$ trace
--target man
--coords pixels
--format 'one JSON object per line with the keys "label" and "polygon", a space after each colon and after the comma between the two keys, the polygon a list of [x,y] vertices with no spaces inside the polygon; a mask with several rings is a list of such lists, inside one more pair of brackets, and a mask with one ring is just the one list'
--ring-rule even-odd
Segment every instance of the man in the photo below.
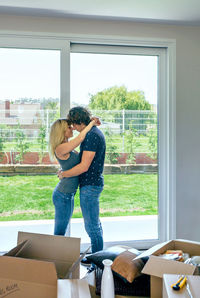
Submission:
{"label": "man", "polygon": [[[84,220],[85,228],[91,240],[92,253],[96,252],[103,249],[103,233],[101,223],[99,217],[99,198],[104,186],[103,171],[106,147],[105,140],[103,133],[95,126],[87,134],[84,141],[80,144],[80,156],[81,162],[70,170],[62,172],[59,175],[60,178],[65,177],[79,176],[80,190],[80,204]],[[89,111],[82,107],[75,107],[70,109],[69,113],[67,117],[73,126],[74,129],[80,132],[88,125],[91,120],[91,116]]]}

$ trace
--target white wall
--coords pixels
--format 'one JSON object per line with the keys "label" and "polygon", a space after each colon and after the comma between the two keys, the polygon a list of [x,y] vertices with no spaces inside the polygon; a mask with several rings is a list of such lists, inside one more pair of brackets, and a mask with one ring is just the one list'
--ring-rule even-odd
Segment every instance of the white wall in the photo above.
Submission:
{"label": "white wall", "polygon": [[11,16],[0,15],[0,30],[15,30],[38,32],[65,33],[99,35],[117,35],[135,37],[162,38],[176,39],[177,47],[177,51],[176,55],[177,59],[176,65],[177,81],[177,98],[176,105],[177,113],[176,117],[177,123],[177,157],[177,190],[177,238],[182,238],[200,241],[200,144],[200,133],[199,135],[200,119],[199,115],[200,107],[200,27],[163,25],[126,22],[92,20],[80,19],[65,19],[61,18],[54,19],[45,17],[43,18]]}

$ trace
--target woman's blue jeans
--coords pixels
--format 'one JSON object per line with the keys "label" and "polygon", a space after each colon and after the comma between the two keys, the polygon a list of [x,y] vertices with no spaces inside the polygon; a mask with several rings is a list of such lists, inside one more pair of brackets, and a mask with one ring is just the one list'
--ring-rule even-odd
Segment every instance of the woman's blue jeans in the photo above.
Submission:
{"label": "woman's blue jeans", "polygon": [[92,253],[94,253],[103,249],[103,232],[101,224],[99,217],[99,198],[101,193],[104,187],[98,186],[87,185],[80,188],[80,204],[84,220],[85,228],[85,229],[89,236],[91,240],[91,243]]}
{"label": "woman's blue jeans", "polygon": [[54,192],[53,193],[53,201],[55,208],[55,218],[54,231],[54,235],[65,235],[68,225],[73,213],[74,207],[74,197],[75,193],[67,193],[65,194],[61,192],[55,188]]}

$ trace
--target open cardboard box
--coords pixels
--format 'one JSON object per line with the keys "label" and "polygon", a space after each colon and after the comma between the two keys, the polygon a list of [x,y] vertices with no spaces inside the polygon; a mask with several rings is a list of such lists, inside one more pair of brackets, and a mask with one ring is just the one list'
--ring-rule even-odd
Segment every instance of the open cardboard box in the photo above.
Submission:
{"label": "open cardboard box", "polygon": [[4,256],[0,258],[0,297],[3,298],[8,296],[14,298],[78,298],[90,298],[91,296],[89,290],[88,284],[86,281],[77,279],[69,280],[64,279],[57,281],[57,276],[55,267],[53,263],[41,261],[25,259],[14,257]]}
{"label": "open cardboard box", "polygon": [[[66,297],[64,298],[72,297],[76,298],[78,296],[73,294],[80,290],[79,288],[82,288],[80,297],[86,298],[90,297],[88,286],[79,280],[75,283],[71,281],[57,280],[61,278],[79,278],[80,250],[80,239],[76,238],[38,234],[19,232],[18,235],[18,245],[6,254],[0,257],[0,298],[2,298],[8,295],[13,298],[47,298]],[[63,296],[64,291],[63,287],[72,290],[66,291],[68,294]],[[88,288],[88,294],[86,289],[86,288]]]}
{"label": "open cardboard box", "polygon": [[[18,244],[28,240],[27,244],[17,253],[17,257],[44,261],[53,262],[56,268],[57,276],[61,279],[65,278],[72,264],[78,260],[80,256],[80,238],[76,238],[50,235],[24,232],[18,232],[18,238],[17,242]],[[72,274],[71,278],[80,278],[80,266],[77,267]]]}
{"label": "open cardboard box", "polygon": [[192,241],[184,240],[172,240],[157,245],[153,247],[136,257],[136,259],[142,257],[149,256],[149,259],[143,269],[141,273],[147,274],[151,276],[151,298],[162,298],[162,282],[163,274],[179,274],[194,275],[199,274],[198,268],[193,265],[171,260],[167,260],[159,257],[159,255],[165,253],[166,250],[181,250],[185,253],[189,253],[190,257],[196,255],[200,255],[200,243]]}
{"label": "open cardboard box", "polygon": [[[189,294],[187,287],[188,286],[184,286],[180,291],[174,291],[171,287],[171,285],[175,283],[180,277],[179,275],[169,274],[164,274],[163,277],[163,298],[186,298],[191,297]],[[200,294],[200,276],[194,276],[188,275],[187,278],[187,283],[189,286],[189,290],[192,295],[193,298],[199,298]]]}

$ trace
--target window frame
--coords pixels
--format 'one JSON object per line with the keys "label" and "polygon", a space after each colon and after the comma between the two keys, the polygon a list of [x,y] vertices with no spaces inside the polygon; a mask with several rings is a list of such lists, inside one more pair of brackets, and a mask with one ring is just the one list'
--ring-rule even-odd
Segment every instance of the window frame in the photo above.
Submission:
{"label": "window frame", "polygon": [[[160,100],[158,108],[158,112],[160,121],[158,130],[160,143],[159,152],[160,165],[159,174],[159,185],[161,185],[159,192],[159,212],[158,221],[160,237],[158,240],[150,240],[134,241],[134,246],[143,249],[147,248],[159,242],[165,241],[176,238],[176,146],[176,79],[176,41],[171,39],[137,38],[118,36],[105,36],[75,35],[59,34],[33,33],[27,34],[27,32],[10,32],[0,31],[0,47],[7,48],[39,49],[60,50],[61,54],[61,62],[60,75],[61,80],[60,91],[60,113],[61,117],[65,117],[70,107],[70,53],[73,47],[80,48],[87,45],[94,49],[103,48],[105,45],[110,51],[114,48],[120,47],[129,51],[134,50],[138,52],[142,50],[144,54],[148,52],[154,53],[160,50],[159,57],[160,65],[160,69],[164,69],[163,73],[160,72],[159,80],[160,86],[158,93]],[[128,242],[122,244],[130,244],[129,240]],[[109,245],[117,244],[112,242]]]}

